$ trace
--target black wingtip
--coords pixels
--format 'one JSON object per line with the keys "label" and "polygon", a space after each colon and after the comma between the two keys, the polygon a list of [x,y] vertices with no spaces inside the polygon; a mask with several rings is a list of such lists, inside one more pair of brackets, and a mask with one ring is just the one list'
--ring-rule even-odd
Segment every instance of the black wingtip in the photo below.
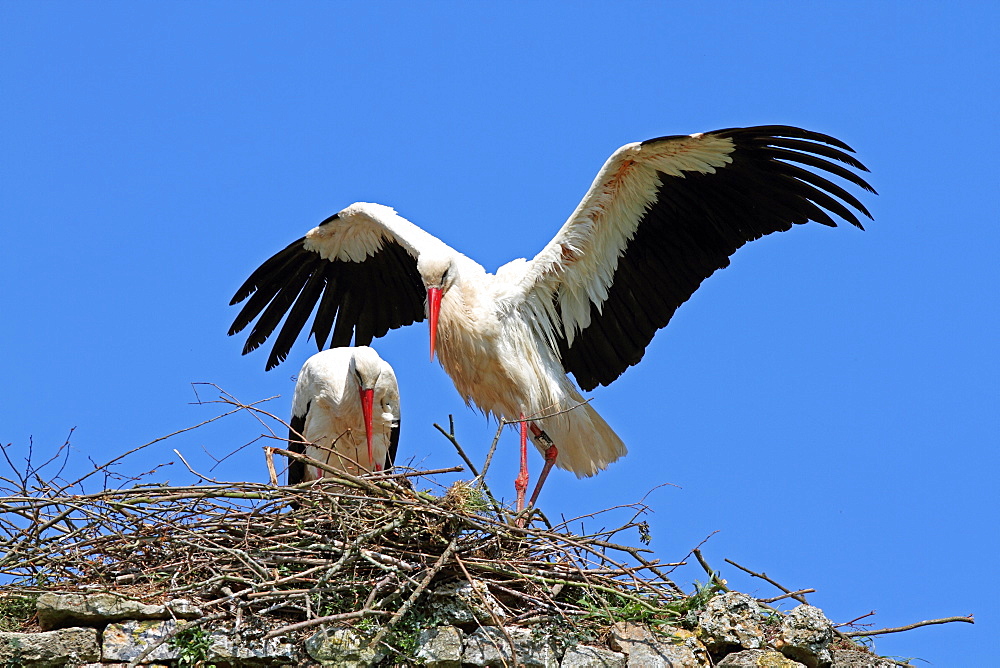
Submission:
{"label": "black wingtip", "polygon": [[280,365],[288,356],[288,352],[278,353],[272,349],[272,353],[269,357],[265,366],[265,371],[269,371]]}

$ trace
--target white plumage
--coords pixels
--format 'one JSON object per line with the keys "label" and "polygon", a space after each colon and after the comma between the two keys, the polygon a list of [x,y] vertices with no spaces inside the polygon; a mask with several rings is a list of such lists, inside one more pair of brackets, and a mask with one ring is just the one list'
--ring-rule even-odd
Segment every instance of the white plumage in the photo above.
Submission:
{"label": "white plumage", "polygon": [[[428,288],[441,291],[439,316],[433,331],[441,363],[467,404],[474,404],[488,414],[515,420],[522,414],[537,423],[560,449],[556,464],[581,476],[591,476],[625,454],[627,447],[593,407],[586,403],[563,369],[555,347],[541,344],[538,322],[520,286],[527,265],[523,262],[506,265],[494,276],[470,259],[458,253],[438,255],[434,251],[420,255],[418,270]],[[378,212],[384,221],[390,213],[383,210]],[[535,442],[544,453],[545,445]]]}
{"label": "white plumage", "polygon": [[[515,260],[493,274],[383,205],[356,203],[331,217],[261,265],[235,294],[232,304],[248,299],[229,332],[235,334],[256,319],[243,353],[261,346],[285,317],[267,362],[268,369],[281,362],[315,309],[310,333],[319,347],[367,343],[391,329],[430,317],[432,345],[463,399],[488,413],[514,420],[524,413],[560,448],[556,464],[581,476],[592,475],[626,453],[625,445],[582,396],[567,374],[572,373],[583,390],[609,384],[640,359],[654,334],[711,273],[728,265],[730,256],[747,241],[812,220],[835,227],[831,213],[860,228],[862,223],[851,209],[872,217],[855,195],[812,170],[820,170],[874,193],[873,189],[850,168],[867,171],[847,145],[832,137],[788,126],[760,126],[654,139],[618,148],[601,169],[587,193],[554,238],[531,261]],[[536,435],[536,445],[544,452],[547,444]]]}
{"label": "white plumage", "polygon": [[[354,475],[393,466],[398,441],[400,420],[399,394],[396,378],[391,366],[369,346],[335,348],[316,353],[305,362],[297,379],[293,400],[289,442],[291,451],[302,453],[335,469]],[[288,482],[292,484],[324,477],[324,470],[292,460],[289,465]]]}

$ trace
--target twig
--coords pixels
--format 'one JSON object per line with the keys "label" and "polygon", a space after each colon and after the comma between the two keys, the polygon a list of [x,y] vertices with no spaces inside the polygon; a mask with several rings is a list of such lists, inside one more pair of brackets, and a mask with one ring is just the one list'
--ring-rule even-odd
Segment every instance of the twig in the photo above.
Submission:
{"label": "twig", "polygon": [[189,471],[198,478],[205,481],[209,482],[213,484],[219,484],[220,481],[210,478],[201,474],[194,470],[183,456],[177,449],[173,449],[173,452],[180,458],[182,462]]}
{"label": "twig", "polygon": [[376,474],[367,474],[365,478],[371,481],[388,480],[399,478],[419,477],[449,473],[461,472],[465,470],[462,466],[453,466],[442,468],[425,470]]}
{"label": "twig", "polygon": [[435,423],[432,425],[449,440],[456,449],[458,453],[475,477],[479,476],[477,469],[458,441],[454,429],[454,420],[452,415],[449,415],[449,431],[445,431],[439,424]]}
{"label": "twig", "polygon": [[504,420],[509,424],[517,424],[523,422],[532,422],[546,419],[570,412],[590,403],[593,399],[586,399],[567,408],[556,410],[550,413],[544,413],[545,410],[549,410],[552,406],[547,407],[540,410],[535,413],[519,419]]}
{"label": "twig", "polygon": [[[726,562],[753,576],[764,580],[797,601],[804,604],[809,605],[808,601],[800,594],[804,592],[794,592],[778,583],[769,577],[764,573],[757,573],[727,558]],[[810,592],[815,590],[803,590]]]}
{"label": "twig", "polygon": [[496,432],[484,462],[481,474],[478,477],[480,486],[485,486],[485,480],[487,472],[489,469],[493,456],[497,448],[503,429],[509,422],[502,418],[501,418]]}
{"label": "twig", "polygon": [[907,631],[924,626],[957,622],[975,623],[973,615],[968,615],[929,620],[919,622],[899,627],[887,628],[869,631],[856,631],[843,633],[843,635],[848,637],[871,636]]}
{"label": "twig", "polygon": [[786,593],[775,597],[763,599],[756,599],[760,603],[771,603],[791,597],[807,593],[814,593],[816,589],[804,589],[793,592]]}
{"label": "twig", "polygon": [[309,481],[310,485],[314,487],[313,483],[324,481],[329,482],[334,482],[364,489],[370,492],[375,492],[384,495],[385,491],[361,477],[352,475],[306,455],[275,447],[273,452],[318,468],[328,475],[316,481]]}
{"label": "twig", "polygon": [[389,612],[365,609],[357,611],[309,619],[301,622],[281,627],[270,632],[263,637],[269,639],[322,624],[344,621],[362,618],[366,616],[377,616],[390,614]]}
{"label": "twig", "polygon": [[[690,551],[680,563],[685,563],[688,557],[694,555],[695,550],[699,550],[701,546],[708,542],[719,530],[715,530],[699,542],[697,546]],[[676,566],[667,572],[669,573],[676,569]],[[702,564],[703,568],[706,564]]]}
{"label": "twig", "polygon": [[868,611],[869,612],[859,616],[847,622],[842,623],[834,625],[834,628],[838,628],[846,626],[852,626],[862,619],[875,615],[875,610]]}
{"label": "twig", "polygon": [[266,446],[263,448],[265,456],[265,462],[268,470],[270,483],[274,486],[278,486],[279,483],[277,474],[273,459],[274,449],[270,447]]}
{"label": "twig", "polygon": [[109,467],[130,455],[154,444],[180,434],[203,426],[233,414],[237,413],[242,409],[234,409],[223,414],[189,427],[175,431],[162,437],[157,438],[144,444],[131,449],[109,461],[78,479],[63,486],[56,491],[57,495],[64,493],[67,490],[77,486],[85,480],[96,473],[108,470]]}
{"label": "twig", "polygon": [[711,581],[722,590],[727,592],[731,591],[724,581],[718,576],[718,572],[712,569],[702,555],[700,548],[693,548],[692,553],[696,558],[699,563],[708,575]]}

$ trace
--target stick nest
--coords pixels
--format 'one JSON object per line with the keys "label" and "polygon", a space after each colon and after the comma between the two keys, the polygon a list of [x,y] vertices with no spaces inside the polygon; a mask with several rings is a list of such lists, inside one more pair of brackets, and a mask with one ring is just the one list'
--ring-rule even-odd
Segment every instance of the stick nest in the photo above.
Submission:
{"label": "stick nest", "polygon": [[434,607],[425,604],[439,587],[461,581],[473,583],[476,623],[503,625],[554,622],[597,633],[627,611],[646,619],[676,617],[686,596],[661,569],[667,565],[645,559],[646,550],[612,542],[619,532],[645,528],[639,517],[647,508],[637,503],[631,520],[616,528],[586,535],[573,534],[566,523],[554,527],[539,513],[516,519],[483,486],[457,482],[442,497],[414,490],[409,481],[425,474],[418,472],[358,478],[341,474],[293,487],[253,483],[178,486],[144,485],[89,494],[64,494],[65,487],[22,479],[0,499],[0,572],[16,580],[7,591],[112,591],[148,601],[187,598],[213,620],[251,620],[270,631],[269,636],[297,635],[320,623],[345,623],[369,629],[376,642],[405,654],[393,640],[397,631],[421,615],[426,623]]}

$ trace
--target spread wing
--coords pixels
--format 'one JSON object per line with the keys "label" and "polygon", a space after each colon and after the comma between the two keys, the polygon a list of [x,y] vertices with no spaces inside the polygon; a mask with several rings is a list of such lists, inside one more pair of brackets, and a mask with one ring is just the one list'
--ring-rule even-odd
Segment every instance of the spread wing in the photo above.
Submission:
{"label": "spread wing", "polygon": [[391,208],[375,204],[357,203],[332,216],[267,260],[250,275],[231,300],[231,305],[246,301],[229,330],[230,336],[240,332],[254,321],[243,350],[244,355],[261,346],[285,319],[275,339],[266,364],[268,371],[284,360],[312,314],[316,313],[309,332],[319,349],[354,345],[367,345],[375,338],[385,335],[389,330],[423,320],[425,292],[416,267],[417,258],[422,250],[431,247],[445,247],[443,243],[397,215]]}
{"label": "spread wing", "polygon": [[829,136],[786,125],[727,129],[696,135],[663,137],[623,146],[610,157],[575,211],[553,239],[528,266],[520,282],[525,302],[539,324],[539,332],[559,351],[564,367],[584,390],[611,383],[630,366],[639,362],[654,334],[715,270],[728,266],[730,256],[746,242],[811,221],[836,227],[835,216],[863,229],[857,213],[872,218],[865,206],[849,191],[828,178],[832,175],[872,193],[876,191],[853,170],[867,171],[845,143]]}

